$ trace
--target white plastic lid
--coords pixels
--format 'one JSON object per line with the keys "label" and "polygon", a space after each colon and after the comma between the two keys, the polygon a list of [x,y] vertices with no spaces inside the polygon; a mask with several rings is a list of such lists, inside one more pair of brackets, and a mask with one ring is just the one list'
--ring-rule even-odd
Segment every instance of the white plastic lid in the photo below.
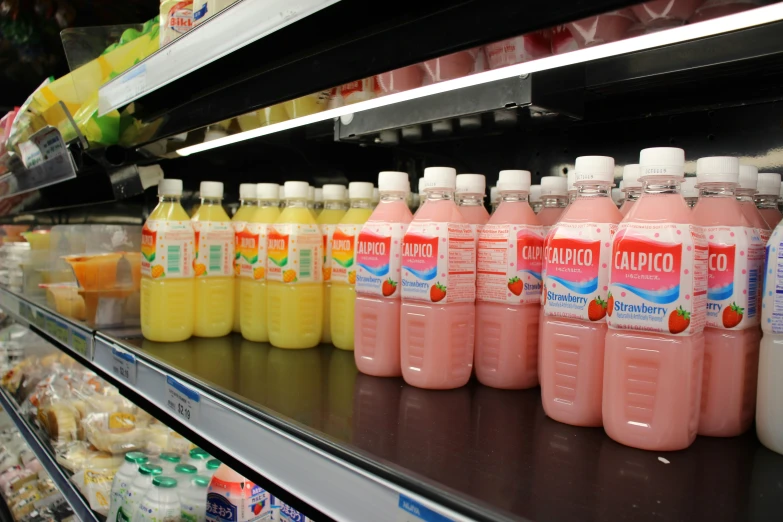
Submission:
{"label": "white plastic lid", "polygon": [[623,171],[622,185],[623,189],[634,188],[641,188],[642,185],[639,179],[641,175],[641,166],[638,164],[629,164],[624,166]]}
{"label": "white plastic lid", "polygon": [[504,170],[499,172],[499,177],[497,187],[498,192],[514,192],[518,191],[525,192],[529,192],[531,187],[531,172],[524,170]]}
{"label": "white plastic lid", "polygon": [[531,185],[530,188],[530,198],[529,198],[531,202],[540,202],[542,193],[542,186],[537,184],[538,185]]}
{"label": "white plastic lid", "polygon": [[322,202],[324,201],[323,194],[323,189],[321,188],[315,188],[315,202],[317,203]]}
{"label": "white plastic lid", "polygon": [[323,186],[323,195],[324,201],[342,201],[346,200],[345,195],[346,190],[345,186],[337,184],[327,184]]}
{"label": "white plastic lid", "polygon": [[371,200],[373,196],[373,184],[368,182],[350,182],[348,187],[349,199],[353,200],[356,199],[366,199]]}
{"label": "white plastic lid", "polygon": [[739,188],[756,190],[758,179],[758,171],[757,167],[749,165],[739,165],[739,174],[738,178]]}
{"label": "white plastic lid", "polygon": [[373,189],[372,200],[373,203],[378,203],[380,200],[380,194],[379,189],[374,187]]}
{"label": "white plastic lid", "polygon": [[567,186],[568,192],[576,192],[575,181],[575,169],[572,169],[568,171],[567,176]]}
{"label": "white plastic lid", "polygon": [[279,187],[277,184],[269,183],[260,183],[256,185],[256,196],[258,199],[271,200],[277,200],[279,197]]}
{"label": "white plastic lid", "polygon": [[424,190],[424,177],[420,177],[418,181],[418,194],[423,194]]}
{"label": "white plastic lid", "polygon": [[640,158],[639,162],[642,176],[664,176],[668,175],[678,177],[684,177],[684,167],[685,159],[683,149],[671,147],[657,147],[644,149],[640,153]]}
{"label": "white plastic lid", "polygon": [[576,158],[574,183],[590,183],[597,182],[601,183],[605,182],[613,184],[614,178],[614,159],[610,157],[598,156],[582,156]]}
{"label": "white plastic lid", "polygon": [[437,189],[448,189],[455,190],[456,186],[456,170],[449,167],[427,167],[424,172],[424,190]]}
{"label": "white plastic lid", "polygon": [[540,191],[541,195],[567,196],[567,178],[560,176],[545,176],[541,178]]}
{"label": "white plastic lid", "polygon": [[500,197],[498,188],[496,186],[492,186],[491,188],[490,186],[490,202],[494,202],[500,198],[498,197]]}
{"label": "white plastic lid", "polygon": [[456,176],[456,194],[479,194],[483,196],[485,193],[486,185],[485,176],[481,174],[460,174]]}
{"label": "white plastic lid", "polygon": [[181,179],[176,179],[164,178],[159,182],[158,187],[158,195],[178,196],[182,196],[183,187],[183,183]]}
{"label": "white plastic lid", "polygon": [[697,159],[697,183],[738,183],[739,171],[739,160],[735,157],[706,157]]}
{"label": "white plastic lid", "polygon": [[378,190],[385,192],[405,192],[409,191],[409,178],[407,173],[394,171],[383,171],[379,173],[378,180]]}
{"label": "white plastic lid", "polygon": [[681,185],[681,195],[686,198],[699,198],[698,189],[696,188],[697,178],[693,177],[689,177],[684,179]]}
{"label": "white plastic lid", "polygon": [[307,199],[309,192],[309,185],[307,182],[299,181],[289,181],[284,183],[284,194],[286,199]]}
{"label": "white plastic lid", "polygon": [[239,200],[252,199],[256,199],[256,184],[240,184],[239,189]]}
{"label": "white plastic lid", "polygon": [[200,183],[200,192],[201,198],[223,198],[223,193],[224,188],[222,182],[205,181]]}
{"label": "white plastic lid", "polygon": [[757,193],[760,195],[779,195],[780,191],[781,175],[776,173],[759,173],[758,176]]}
{"label": "white plastic lid", "polygon": [[307,198],[309,202],[314,202],[315,200],[315,187],[311,186],[308,186],[308,193]]}

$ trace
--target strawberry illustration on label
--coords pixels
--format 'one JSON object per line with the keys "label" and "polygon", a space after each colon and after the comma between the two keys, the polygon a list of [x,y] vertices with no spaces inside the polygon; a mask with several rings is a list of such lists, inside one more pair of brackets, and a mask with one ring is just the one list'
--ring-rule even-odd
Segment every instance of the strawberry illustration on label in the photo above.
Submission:
{"label": "strawberry illustration on label", "polygon": [[597,321],[605,317],[607,309],[607,302],[601,299],[599,295],[594,300],[589,303],[588,308],[588,318],[592,321]]}
{"label": "strawberry illustration on label", "polygon": [[446,297],[446,287],[438,282],[430,288],[430,298],[432,302],[438,302],[442,300]]}
{"label": "strawberry illustration on label", "polygon": [[612,315],[614,304],[614,298],[611,293],[609,291],[608,296],[607,312],[609,316],[613,316]]}
{"label": "strawberry illustration on label", "polygon": [[384,297],[388,297],[394,294],[397,287],[397,283],[390,278],[382,283],[382,293]]}
{"label": "strawberry illustration on label", "polygon": [[523,284],[519,277],[516,276],[509,279],[508,286],[509,289],[513,294],[517,296],[521,295],[523,287]]}
{"label": "strawberry illustration on label", "polygon": [[723,310],[722,318],[723,326],[726,328],[734,328],[742,321],[744,313],[744,308],[740,307],[733,301],[732,304]]}
{"label": "strawberry illustration on label", "polygon": [[678,334],[686,330],[690,323],[690,312],[686,311],[680,306],[670,314],[668,323],[670,334]]}

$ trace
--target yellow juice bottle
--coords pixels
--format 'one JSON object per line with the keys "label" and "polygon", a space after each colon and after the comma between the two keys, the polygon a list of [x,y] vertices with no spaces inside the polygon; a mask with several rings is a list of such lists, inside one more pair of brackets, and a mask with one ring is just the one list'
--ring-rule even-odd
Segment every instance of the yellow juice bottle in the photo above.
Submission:
{"label": "yellow juice bottle", "polygon": [[240,184],[239,191],[240,206],[232,219],[232,222],[235,234],[235,253],[234,266],[235,282],[234,305],[234,319],[232,331],[237,333],[241,331],[240,326],[240,290],[239,265],[240,257],[238,232],[243,229],[253,211],[257,205],[256,194],[256,184]]}
{"label": "yellow juice bottle", "polygon": [[163,342],[177,342],[186,340],[193,335],[195,322],[194,305],[195,296],[193,262],[195,247],[194,232],[188,215],[181,205],[182,181],[175,179],[163,179],[158,186],[159,203],[150,215],[143,228],[142,235],[141,327],[144,337],[152,341]]}
{"label": "yellow juice bottle", "polygon": [[237,240],[236,244],[239,270],[238,275],[241,316],[240,317],[241,333],[245,339],[258,342],[269,342],[267,311],[268,296],[267,279],[267,242],[268,226],[276,222],[281,213],[278,200],[278,185],[270,183],[261,183],[256,186],[256,199],[243,230],[237,232]]}
{"label": "yellow juice bottle", "polygon": [[276,222],[268,228],[267,240],[268,318],[269,343],[280,348],[310,348],[318,345],[321,337],[323,316],[322,251],[322,237],[311,210],[307,208],[308,186],[306,182],[289,181],[285,183],[286,205]]}
{"label": "yellow juice bottle", "polygon": [[223,182],[202,182],[200,186],[201,206],[191,219],[196,236],[196,253],[194,262],[195,282],[195,323],[193,335],[201,337],[218,337],[226,335],[232,331],[234,316],[234,231],[229,217],[222,206]]}
{"label": "yellow juice bottle", "polygon": [[363,225],[369,218],[372,213],[373,184],[366,182],[351,182],[348,187],[350,207],[337,226],[333,234],[331,258],[332,264],[332,284],[330,300],[330,312],[331,340],[335,347],[346,350],[354,350],[354,313],[356,270],[356,249],[357,239]]}
{"label": "yellow juice bottle", "polygon": [[321,343],[331,343],[330,306],[331,292],[331,254],[332,236],[336,226],[346,213],[346,191],[344,185],[328,184],[323,186],[324,207],[317,220],[323,238],[323,270],[324,292],[323,325]]}

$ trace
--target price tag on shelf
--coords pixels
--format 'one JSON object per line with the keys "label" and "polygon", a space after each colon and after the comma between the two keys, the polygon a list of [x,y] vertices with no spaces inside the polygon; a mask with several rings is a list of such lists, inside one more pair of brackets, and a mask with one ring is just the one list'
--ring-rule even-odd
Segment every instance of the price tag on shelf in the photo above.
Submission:
{"label": "price tag on shelf", "polygon": [[112,347],[112,373],[119,378],[133,385],[136,383],[136,372],[137,368],[136,359],[134,355],[118,347]]}
{"label": "price tag on shelf", "polygon": [[454,522],[453,519],[447,517],[427,507],[421,503],[405,495],[400,493],[398,503],[398,511],[397,522]]}
{"label": "price tag on shelf", "polygon": [[184,385],[172,377],[167,376],[166,389],[166,406],[182,419],[192,424],[198,423],[200,408],[200,396],[198,392]]}
{"label": "price tag on shelf", "polygon": [[64,345],[70,346],[70,338],[68,326],[61,322],[51,317],[45,317],[45,331]]}
{"label": "price tag on shelf", "polygon": [[87,335],[81,332],[74,329],[75,330],[71,330],[72,338],[71,345],[72,349],[87,359],[91,361],[91,354],[89,354],[89,341]]}

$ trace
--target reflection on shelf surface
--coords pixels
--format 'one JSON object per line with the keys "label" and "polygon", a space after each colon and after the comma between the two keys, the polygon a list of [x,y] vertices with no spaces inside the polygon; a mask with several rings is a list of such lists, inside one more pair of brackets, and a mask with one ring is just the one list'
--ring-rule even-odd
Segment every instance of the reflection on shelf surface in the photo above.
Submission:
{"label": "reflection on shelf surface", "polygon": [[392,474],[404,474],[429,487],[435,487],[469,499],[501,517],[530,519],[534,521],[697,520],[723,521],[776,519],[783,510],[783,457],[762,447],[753,432],[731,439],[701,437],[686,451],[667,453],[648,452],[625,447],[610,440],[601,429],[572,427],[550,420],[542,410],[539,390],[507,391],[485,387],[474,381],[464,388],[448,391],[425,391],[405,384],[403,380],[366,376],[357,371],[352,353],[325,345],[309,350],[283,350],[267,344],[246,341],[237,335],[214,339],[196,338],[180,343],[154,343],[135,335],[120,339],[149,357],[200,380],[252,407],[294,422],[299,428],[388,468]]}

